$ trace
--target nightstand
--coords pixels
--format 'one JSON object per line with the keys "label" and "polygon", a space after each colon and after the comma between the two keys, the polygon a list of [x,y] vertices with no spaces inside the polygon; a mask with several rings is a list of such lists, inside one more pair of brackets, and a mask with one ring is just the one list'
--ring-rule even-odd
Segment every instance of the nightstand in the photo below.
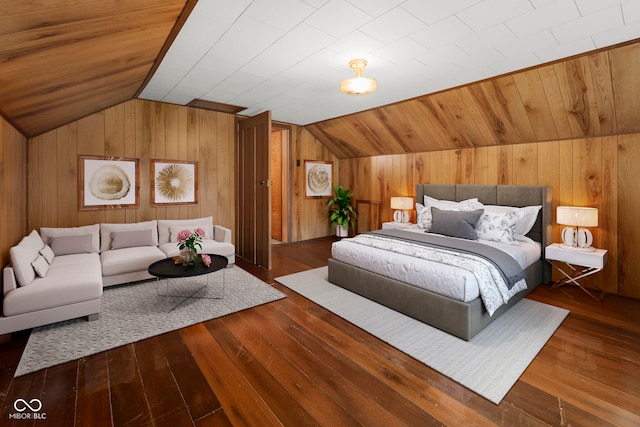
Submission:
{"label": "nightstand", "polygon": [[603,290],[598,298],[581,285],[578,281],[586,277],[594,274],[602,270],[607,261],[607,250],[601,249],[596,249],[592,251],[582,251],[563,248],[562,244],[555,243],[545,247],[545,258],[555,268],[563,274],[564,278],[552,284],[550,290],[568,284],[572,284],[577,286],[597,301],[601,302],[605,295],[605,291]]}
{"label": "nightstand", "polygon": [[391,229],[402,230],[414,228],[417,225],[414,223],[405,223],[389,222],[386,222],[382,223],[382,229]]}

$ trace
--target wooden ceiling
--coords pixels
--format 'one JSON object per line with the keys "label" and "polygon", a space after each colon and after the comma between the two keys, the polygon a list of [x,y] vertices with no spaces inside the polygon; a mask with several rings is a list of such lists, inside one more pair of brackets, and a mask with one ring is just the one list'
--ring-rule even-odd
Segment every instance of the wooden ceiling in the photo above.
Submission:
{"label": "wooden ceiling", "polygon": [[410,153],[505,144],[525,143],[640,132],[640,42],[637,41],[532,69],[350,115],[308,125],[307,129],[337,156],[343,158]]}
{"label": "wooden ceiling", "polygon": [[116,104],[134,98],[158,59],[163,56],[163,48],[174,27],[179,27],[183,10],[187,13],[196,3],[192,0],[139,0],[131,1],[109,0],[46,0],[32,1],[0,0],[0,113],[25,135],[31,137]]}

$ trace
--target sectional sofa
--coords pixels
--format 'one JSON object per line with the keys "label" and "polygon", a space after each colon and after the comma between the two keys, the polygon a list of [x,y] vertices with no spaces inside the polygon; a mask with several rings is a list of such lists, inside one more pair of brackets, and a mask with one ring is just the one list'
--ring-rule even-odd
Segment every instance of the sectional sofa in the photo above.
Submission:
{"label": "sectional sofa", "polygon": [[235,247],[231,242],[231,230],[213,223],[213,217],[185,220],[157,220],[123,224],[107,223],[67,228],[54,228],[42,227],[39,234],[35,229],[17,245],[10,249],[10,264],[3,269],[2,313],[0,317],[0,335],[64,320],[87,316],[91,320],[99,315],[103,287],[153,278],[147,271],[149,265],[156,261],[178,255],[177,232],[186,229],[204,228],[206,234],[202,242],[202,252],[227,256],[230,266],[235,263]]}

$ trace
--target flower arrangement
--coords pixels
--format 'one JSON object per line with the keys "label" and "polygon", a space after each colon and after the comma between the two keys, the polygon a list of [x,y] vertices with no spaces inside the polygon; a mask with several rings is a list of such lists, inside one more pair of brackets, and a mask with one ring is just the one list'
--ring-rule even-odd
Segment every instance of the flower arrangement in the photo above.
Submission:
{"label": "flower arrangement", "polygon": [[198,248],[201,249],[202,247],[201,245],[202,239],[205,235],[205,231],[201,228],[195,228],[193,231],[189,230],[183,230],[178,233],[177,238],[178,242],[178,246],[180,250],[189,250],[196,254],[197,254]]}
{"label": "flower arrangement", "polygon": [[211,265],[211,259],[209,255],[207,254],[201,254],[202,263],[207,267],[210,267]]}

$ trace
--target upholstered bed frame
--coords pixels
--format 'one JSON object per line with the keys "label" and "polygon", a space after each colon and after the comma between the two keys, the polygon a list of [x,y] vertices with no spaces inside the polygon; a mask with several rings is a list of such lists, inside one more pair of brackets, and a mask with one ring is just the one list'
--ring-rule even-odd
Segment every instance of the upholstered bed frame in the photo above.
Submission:
{"label": "upholstered bed frame", "polygon": [[457,185],[417,184],[416,189],[416,200],[422,204],[425,195],[444,200],[460,201],[476,197],[484,204],[523,207],[533,205],[542,205],[537,221],[527,236],[541,243],[543,251],[541,259],[525,270],[528,288],[515,295],[507,304],[502,306],[490,317],[479,297],[469,302],[462,302],[356,267],[344,263],[333,259],[329,259],[329,281],[335,284],[465,340],[470,339],[515,304],[539,284],[551,282],[551,266],[544,261],[544,249],[551,241],[551,188],[546,186],[478,185]]}

